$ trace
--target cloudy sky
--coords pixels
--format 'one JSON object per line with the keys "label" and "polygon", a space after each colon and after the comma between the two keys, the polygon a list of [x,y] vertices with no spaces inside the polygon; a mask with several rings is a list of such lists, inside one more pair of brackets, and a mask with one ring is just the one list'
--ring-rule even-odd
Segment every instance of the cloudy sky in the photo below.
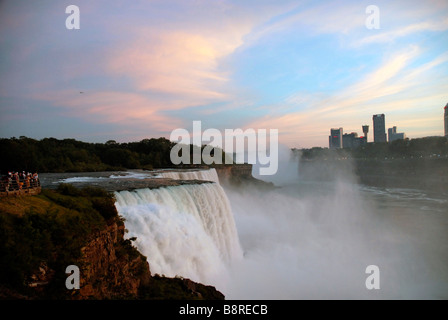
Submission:
{"label": "cloudy sky", "polygon": [[[145,138],[167,136],[176,128],[192,129],[192,120],[202,120],[202,128],[233,129],[278,129],[280,142],[290,147],[328,146],[329,129],[333,127],[343,127],[345,132],[360,132],[363,124],[372,125],[372,114],[382,113],[386,114],[386,127],[396,126],[410,138],[443,134],[443,107],[448,101],[448,1],[375,1],[227,0],[39,1],[6,0],[0,2],[0,137],[26,136],[38,139],[46,137],[71,138],[91,142],[104,142],[111,139],[121,142],[138,141]],[[80,10],[80,30],[66,29],[66,8],[76,4]],[[379,8],[379,29],[366,28],[366,8],[372,4]],[[369,139],[374,138],[370,129]]]}

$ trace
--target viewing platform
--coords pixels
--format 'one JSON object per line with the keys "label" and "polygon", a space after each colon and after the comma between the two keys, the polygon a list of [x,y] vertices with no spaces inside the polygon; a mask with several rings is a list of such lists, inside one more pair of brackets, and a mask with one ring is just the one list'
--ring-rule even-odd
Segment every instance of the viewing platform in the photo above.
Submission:
{"label": "viewing platform", "polygon": [[31,177],[27,178],[21,180],[17,180],[13,178],[3,177],[0,183],[0,197],[19,196],[26,195],[24,196],[33,195],[37,195],[41,193],[41,188],[40,179]]}

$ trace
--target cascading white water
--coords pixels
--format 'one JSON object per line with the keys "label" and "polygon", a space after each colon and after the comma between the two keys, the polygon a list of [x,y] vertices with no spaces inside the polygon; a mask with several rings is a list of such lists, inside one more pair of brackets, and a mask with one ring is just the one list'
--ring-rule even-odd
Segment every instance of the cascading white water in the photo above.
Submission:
{"label": "cascading white water", "polygon": [[165,178],[170,178],[180,180],[196,180],[211,181],[216,183],[219,184],[219,178],[217,174],[215,169],[212,169],[208,170],[185,171],[183,171],[177,170],[179,171],[171,171],[161,172],[160,175],[161,176]]}
{"label": "cascading white water", "polygon": [[[173,277],[180,276],[204,283],[220,286],[225,286],[228,266],[234,261],[242,257],[242,252],[228,199],[219,182],[166,187],[155,189],[140,189],[133,191],[123,191],[115,193],[117,211],[126,219],[125,224],[129,232],[127,237],[137,237],[135,243],[137,247],[148,259],[152,274],[162,274]],[[213,169],[206,171],[180,172],[167,172],[171,178],[214,181],[218,181],[217,172]]]}

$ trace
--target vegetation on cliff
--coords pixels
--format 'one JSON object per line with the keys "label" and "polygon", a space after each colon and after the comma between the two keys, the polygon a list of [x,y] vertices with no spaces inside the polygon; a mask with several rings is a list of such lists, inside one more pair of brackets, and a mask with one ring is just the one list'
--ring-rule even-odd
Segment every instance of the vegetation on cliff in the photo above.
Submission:
{"label": "vegetation on cliff", "polygon": [[0,273],[0,283],[26,296],[31,295],[33,290],[29,287],[33,273],[44,264],[54,272],[54,277],[44,292],[39,292],[45,297],[63,296],[65,291],[65,269],[68,265],[75,264],[80,257],[80,249],[86,240],[93,232],[105,227],[106,221],[104,216],[111,215],[109,211],[97,211],[95,207],[107,207],[107,200],[114,204],[110,198],[99,194],[95,189],[91,188],[77,192],[86,196],[74,196],[69,194],[72,189],[68,186],[63,186],[57,191],[43,190],[42,195],[30,197],[7,197],[0,200],[0,263],[2,267]]}
{"label": "vegetation on cliff", "polygon": [[[113,195],[102,189],[90,187],[79,189],[67,184],[61,184],[57,190],[43,189],[41,194],[37,196],[5,197],[0,199],[0,298],[7,299],[208,299],[225,298],[213,288],[190,282],[179,283],[179,279],[161,277],[151,278],[148,262],[132,244],[133,239],[124,239],[125,228],[123,219],[119,217],[115,207]],[[80,268],[81,290],[68,290],[64,284],[68,276],[65,272],[68,265],[76,265]]]}

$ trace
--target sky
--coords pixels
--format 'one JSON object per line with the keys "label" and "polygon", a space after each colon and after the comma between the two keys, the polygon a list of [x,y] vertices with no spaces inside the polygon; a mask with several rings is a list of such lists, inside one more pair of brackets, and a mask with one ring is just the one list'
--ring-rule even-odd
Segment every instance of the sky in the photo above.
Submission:
{"label": "sky", "polygon": [[[409,138],[443,135],[443,108],[448,102],[448,1],[364,1],[238,0],[60,1],[36,1],[0,0],[0,137],[7,138],[25,136],[36,139],[51,137],[60,139],[71,138],[88,142],[131,142],[148,138],[169,137],[173,129],[182,128],[192,131],[193,121],[201,121],[203,129],[277,129],[280,143],[292,148],[328,147],[329,129],[343,127],[344,132],[356,132],[362,136],[362,125],[370,124],[369,141],[373,140],[372,115],[385,113],[386,128],[395,126]],[[70,15],[65,9],[70,5],[79,6],[80,29],[66,29],[66,21]],[[373,4],[379,9],[375,13],[365,9]]]}

